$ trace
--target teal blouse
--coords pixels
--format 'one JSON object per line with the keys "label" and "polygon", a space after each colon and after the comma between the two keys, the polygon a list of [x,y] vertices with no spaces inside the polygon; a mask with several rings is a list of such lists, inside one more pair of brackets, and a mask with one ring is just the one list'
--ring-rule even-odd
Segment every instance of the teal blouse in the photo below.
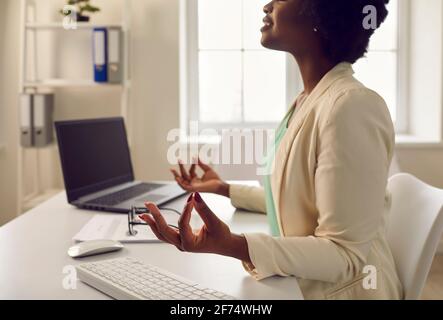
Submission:
{"label": "teal blouse", "polygon": [[266,159],[267,163],[267,171],[268,175],[264,176],[264,187],[266,203],[267,214],[268,220],[270,227],[272,236],[276,237],[280,237],[280,232],[277,219],[277,215],[271,187],[271,179],[272,167],[275,157],[275,153],[278,149],[281,142],[288,129],[289,120],[290,120],[295,110],[295,106],[288,113],[278,128],[275,135],[274,146],[268,154]]}

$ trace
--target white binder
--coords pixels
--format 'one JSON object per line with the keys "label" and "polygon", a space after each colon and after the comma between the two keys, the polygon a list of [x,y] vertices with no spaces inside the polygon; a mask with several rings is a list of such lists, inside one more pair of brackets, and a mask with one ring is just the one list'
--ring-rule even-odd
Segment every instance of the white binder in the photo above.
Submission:
{"label": "white binder", "polygon": [[53,139],[53,118],[54,102],[54,98],[53,94],[34,94],[33,97],[33,113],[34,117],[33,122],[33,131],[34,145],[37,147],[44,147],[52,143]]}
{"label": "white binder", "polygon": [[100,83],[104,83],[108,82],[108,53],[107,51],[108,33],[106,28],[94,28],[93,35],[93,45],[94,45],[93,49],[94,57],[93,55],[94,71],[94,81]]}
{"label": "white binder", "polygon": [[123,34],[121,28],[109,28],[108,31],[108,81],[111,83],[121,83],[123,80]]}
{"label": "white binder", "polygon": [[20,95],[20,135],[21,145],[25,148],[29,148],[34,145],[33,132],[33,99],[32,95],[26,94]]}

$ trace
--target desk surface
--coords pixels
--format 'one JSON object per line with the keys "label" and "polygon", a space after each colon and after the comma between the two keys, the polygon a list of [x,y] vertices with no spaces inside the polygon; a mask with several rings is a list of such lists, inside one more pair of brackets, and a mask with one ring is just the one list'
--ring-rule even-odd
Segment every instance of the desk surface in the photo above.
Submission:
{"label": "desk surface", "polygon": [[[78,281],[76,290],[65,290],[62,283],[65,276],[63,272],[64,267],[86,262],[130,256],[163,268],[208,287],[242,299],[303,299],[296,279],[275,277],[258,282],[249,276],[237,260],[215,255],[182,253],[172,246],[162,243],[140,244],[126,244],[122,251],[76,260],[70,258],[67,254],[68,249],[73,243],[72,238],[96,212],[79,210],[67,204],[65,194],[60,193],[48,201],[0,228],[0,300],[5,299],[109,299],[109,297]],[[224,221],[230,225],[232,231],[237,233],[254,232],[269,232],[265,215],[235,211],[228,199],[206,193],[204,198],[212,209]],[[169,204],[168,207],[182,210],[185,201],[185,196]],[[194,217],[195,222],[199,217]]]}

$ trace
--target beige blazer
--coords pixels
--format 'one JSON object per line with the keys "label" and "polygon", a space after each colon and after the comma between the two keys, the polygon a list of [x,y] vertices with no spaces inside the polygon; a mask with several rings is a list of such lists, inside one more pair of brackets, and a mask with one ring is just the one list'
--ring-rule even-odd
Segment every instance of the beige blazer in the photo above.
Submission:
{"label": "beige blazer", "polygon": [[[258,280],[273,276],[297,276],[305,299],[402,299],[402,287],[396,273],[395,265],[385,237],[385,222],[390,206],[390,196],[386,189],[389,167],[393,156],[395,140],[393,124],[385,102],[378,94],[366,88],[354,78],[352,66],[347,63],[341,63],[328,73],[311,93],[294,116],[289,128],[276,153],[271,183],[279,226],[282,237],[274,238],[265,234],[245,234],[253,266],[243,263],[247,271]],[[262,188],[232,185],[230,191],[231,201],[235,207],[258,212],[266,212],[264,192]]]}

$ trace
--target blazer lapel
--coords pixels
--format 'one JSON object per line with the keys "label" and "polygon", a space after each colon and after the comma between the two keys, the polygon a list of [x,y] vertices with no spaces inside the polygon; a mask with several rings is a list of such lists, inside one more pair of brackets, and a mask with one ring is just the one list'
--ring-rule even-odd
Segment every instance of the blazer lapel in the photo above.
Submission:
{"label": "blazer lapel", "polygon": [[277,150],[275,150],[276,154],[274,158],[274,170],[271,176],[271,186],[278,224],[280,229],[280,233],[283,237],[285,235],[284,228],[281,220],[280,203],[282,199],[282,191],[284,191],[283,180],[288,160],[294,140],[298,134],[306,118],[314,107],[319,98],[323,96],[331,85],[340,78],[354,74],[351,64],[347,63],[340,63],[325,75],[301,106],[297,106],[297,108],[301,108],[295,114],[291,124],[281,142]]}

